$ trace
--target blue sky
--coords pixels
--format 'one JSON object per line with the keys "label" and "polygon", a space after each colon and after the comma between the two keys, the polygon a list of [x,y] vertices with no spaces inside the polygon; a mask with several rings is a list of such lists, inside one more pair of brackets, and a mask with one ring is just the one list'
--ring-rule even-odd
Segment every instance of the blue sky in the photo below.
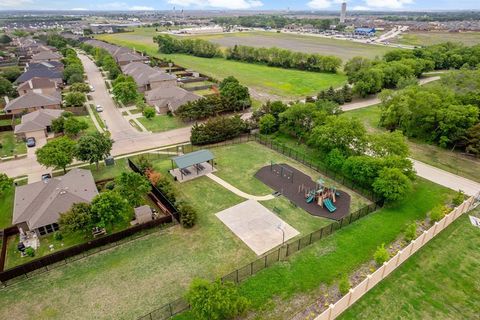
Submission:
{"label": "blue sky", "polygon": [[[342,0],[99,0],[95,1],[75,0],[0,0],[0,10],[17,9],[48,9],[103,10],[159,10],[172,9],[174,5],[178,9],[260,9],[267,10],[271,9],[314,10],[338,10]],[[480,10],[480,0],[460,0],[456,1],[450,0],[347,0],[349,9],[364,10],[451,10],[474,9]]]}

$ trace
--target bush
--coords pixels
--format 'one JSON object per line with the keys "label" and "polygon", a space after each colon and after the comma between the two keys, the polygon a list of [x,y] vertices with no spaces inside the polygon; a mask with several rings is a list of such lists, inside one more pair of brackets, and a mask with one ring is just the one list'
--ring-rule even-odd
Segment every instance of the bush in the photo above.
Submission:
{"label": "bush", "polygon": [[432,223],[440,221],[450,210],[449,208],[443,205],[438,205],[432,209],[429,215],[430,219]]}
{"label": "bush", "polygon": [[63,235],[59,232],[55,232],[53,236],[54,240],[59,241],[61,241],[63,239]]}
{"label": "bush", "polygon": [[191,311],[195,319],[216,320],[232,319],[244,313],[249,304],[247,299],[239,294],[237,288],[233,282],[222,282],[218,280],[213,283],[203,279],[194,279],[186,296],[186,298],[191,307]]}
{"label": "bush", "polygon": [[187,204],[180,204],[179,208],[178,208],[180,212],[180,222],[183,227],[189,229],[187,228],[192,228],[195,224],[197,217],[197,213],[195,209],[191,206]]}
{"label": "bush", "polygon": [[259,128],[261,133],[264,134],[269,134],[273,133],[278,130],[277,126],[277,122],[275,117],[271,114],[267,114],[263,116],[262,116],[259,121]]}
{"label": "bush", "polygon": [[390,256],[387,250],[384,246],[384,244],[380,245],[382,246],[377,247],[377,248],[374,254],[374,259],[377,265],[381,265],[388,260]]}
{"label": "bush", "polygon": [[234,138],[238,136],[247,129],[246,123],[238,115],[233,117],[219,117],[211,119],[204,123],[200,124],[196,124],[192,127],[191,134],[191,140],[192,144],[197,145],[202,145],[206,144],[219,142],[227,140]]}
{"label": "bush", "polygon": [[454,198],[452,200],[452,204],[456,207],[463,203],[465,199],[465,193],[461,190],[459,190],[456,194]]}
{"label": "bush", "polygon": [[347,276],[346,275],[342,277],[339,282],[339,290],[342,296],[343,296],[348,293],[351,287],[351,286],[350,282]]}
{"label": "bush", "polygon": [[156,113],[155,109],[152,107],[145,107],[143,110],[143,116],[144,114],[145,118],[150,119],[154,118]]}
{"label": "bush", "polygon": [[27,247],[25,250],[25,254],[30,257],[34,257],[35,255],[35,250],[31,247]]}
{"label": "bush", "polygon": [[417,229],[417,225],[415,222],[411,224],[406,227],[404,238],[406,242],[410,242],[416,238]]}
{"label": "bush", "polygon": [[139,169],[142,173],[146,173],[147,170],[151,170],[153,168],[153,164],[152,163],[146,155],[142,154],[137,159],[136,164]]}
{"label": "bush", "polygon": [[112,191],[110,190],[113,190],[115,187],[115,181],[110,181],[106,183],[104,187],[104,189]]}

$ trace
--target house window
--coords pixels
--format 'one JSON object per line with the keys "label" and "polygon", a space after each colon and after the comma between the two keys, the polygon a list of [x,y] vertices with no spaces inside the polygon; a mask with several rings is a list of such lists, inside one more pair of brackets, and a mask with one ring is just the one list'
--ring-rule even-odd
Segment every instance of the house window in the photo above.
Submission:
{"label": "house window", "polygon": [[52,225],[47,225],[46,228],[47,233],[49,233],[53,232],[53,228]]}
{"label": "house window", "polygon": [[38,227],[38,230],[41,236],[45,235],[47,233],[44,227],[40,227],[39,229]]}
{"label": "house window", "polygon": [[53,223],[52,226],[54,231],[58,231],[59,229],[59,225],[57,223]]}

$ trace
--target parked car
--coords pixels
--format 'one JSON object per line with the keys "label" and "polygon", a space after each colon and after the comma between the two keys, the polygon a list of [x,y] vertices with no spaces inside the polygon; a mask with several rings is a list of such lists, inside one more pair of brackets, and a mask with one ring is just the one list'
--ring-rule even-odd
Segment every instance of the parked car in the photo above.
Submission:
{"label": "parked car", "polygon": [[45,173],[47,174],[42,174],[41,179],[42,181],[46,181],[52,178],[51,174],[49,173]]}
{"label": "parked car", "polygon": [[101,105],[97,105],[96,107],[96,111],[99,112],[103,112],[103,107]]}
{"label": "parked car", "polygon": [[88,86],[90,87],[90,91],[93,92],[95,91],[95,89],[92,85]]}
{"label": "parked car", "polygon": [[34,147],[36,145],[36,141],[34,137],[30,137],[26,139],[26,143],[27,147]]}

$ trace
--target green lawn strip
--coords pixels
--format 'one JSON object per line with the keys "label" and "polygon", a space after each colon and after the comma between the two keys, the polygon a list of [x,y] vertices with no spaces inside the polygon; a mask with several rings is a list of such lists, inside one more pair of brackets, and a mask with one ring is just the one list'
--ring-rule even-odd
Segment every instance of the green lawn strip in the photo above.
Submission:
{"label": "green lawn strip", "polygon": [[186,124],[176,117],[167,115],[157,115],[153,118],[149,119],[143,117],[136,119],[143,125],[144,125],[147,130],[154,132],[161,132],[175,129],[180,128],[185,126]]}
{"label": "green lawn strip", "polygon": [[426,213],[436,204],[445,202],[452,191],[419,178],[413,191],[407,199],[389,208],[382,209],[338,231],[334,235],[316,243],[310,247],[303,250],[284,263],[276,265],[257,274],[240,285],[240,291],[252,301],[253,308],[258,309],[265,305],[273,298],[278,297],[285,299],[292,297],[296,294],[307,293],[315,289],[321,284],[330,284],[344,274],[350,274],[363,263],[371,259],[376,248],[383,243],[388,244],[395,240],[404,229],[408,223],[425,217]]}
{"label": "green lawn strip", "polygon": [[25,154],[27,152],[27,148],[25,142],[21,141],[17,141],[13,131],[8,131],[4,132],[0,132],[0,157],[7,157],[15,155]]}
{"label": "green lawn strip", "polygon": [[229,76],[234,76],[244,85],[279,96],[291,98],[292,96],[301,97],[318,93],[321,90],[331,86],[336,87],[343,85],[346,81],[346,76],[342,74],[320,73],[270,67],[265,65],[252,64],[228,60],[221,58],[203,58],[180,54],[176,54],[166,55],[158,53],[157,45],[152,43],[147,43],[141,39],[136,39],[134,35],[126,40],[126,39],[116,35],[101,35],[96,38],[107,41],[146,52],[150,55],[169,60],[173,60],[177,64],[189,69],[197,71],[219,80]]}
{"label": "green lawn strip", "polygon": [[464,45],[472,46],[480,43],[480,32],[438,32],[432,31],[434,32],[410,32],[404,33],[391,42],[397,43],[416,46],[425,46],[448,42],[461,43],[466,44]]}
{"label": "green lawn strip", "polygon": [[365,295],[352,307],[338,319],[472,319],[477,318],[480,311],[480,307],[476,299],[480,294],[478,271],[480,267],[480,232],[470,224],[467,216],[463,216],[432,240],[386,279]]}
{"label": "green lawn strip", "polygon": [[[408,143],[410,148],[411,156],[414,159],[436,167],[443,170],[477,181],[480,181],[480,161],[474,158],[463,156],[459,152],[454,152],[414,139],[409,139]],[[346,112],[341,116],[356,118],[362,121],[370,131],[384,131],[378,125],[380,118],[381,111],[378,105]]]}
{"label": "green lawn strip", "polygon": [[102,129],[105,129],[105,124],[104,122],[96,110],[95,106],[91,104],[88,106],[90,107],[98,123]]}
{"label": "green lawn strip", "polygon": [[270,165],[272,160],[275,163],[286,163],[298,169],[311,177],[315,181],[321,177],[325,180],[326,184],[335,186],[340,189],[345,190],[351,195],[351,212],[355,211],[368,204],[367,200],[352,191],[328,178],[292,159],[255,142],[244,143],[211,149],[215,156],[215,162],[218,170],[215,174],[244,192],[258,196],[270,194],[274,191],[258,179],[253,175],[262,167]]}
{"label": "green lawn strip", "polygon": [[181,198],[187,199],[199,214],[197,225],[192,229],[184,229],[178,226],[147,236],[75,262],[2,290],[2,303],[0,307],[0,318],[9,318],[13,311],[20,318],[47,317],[53,319],[129,319],[136,318],[182,295],[194,277],[213,279],[224,275],[254,259],[255,255],[244,243],[229,231],[215,215],[215,213],[239,203],[243,200],[206,177],[183,183],[178,188]]}
{"label": "green lawn strip", "polygon": [[1,196],[0,194],[0,229],[3,229],[8,227],[11,226],[12,222],[13,209],[14,201],[14,195],[15,189],[16,188],[12,187],[2,192]]}

